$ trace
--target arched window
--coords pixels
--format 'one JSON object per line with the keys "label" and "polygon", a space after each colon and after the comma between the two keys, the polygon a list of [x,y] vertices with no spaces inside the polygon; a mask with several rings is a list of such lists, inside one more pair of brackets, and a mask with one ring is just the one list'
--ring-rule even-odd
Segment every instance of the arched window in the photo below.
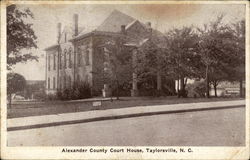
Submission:
{"label": "arched window", "polygon": [[56,70],[56,55],[54,53],[53,58],[53,69]]}
{"label": "arched window", "polygon": [[72,61],[71,57],[72,53],[72,48],[70,46],[69,51],[69,68],[73,67],[72,66]]}
{"label": "arched window", "polygon": [[64,66],[65,70],[67,67],[67,64],[66,61],[67,63],[66,58],[67,50],[65,48],[64,53]]}

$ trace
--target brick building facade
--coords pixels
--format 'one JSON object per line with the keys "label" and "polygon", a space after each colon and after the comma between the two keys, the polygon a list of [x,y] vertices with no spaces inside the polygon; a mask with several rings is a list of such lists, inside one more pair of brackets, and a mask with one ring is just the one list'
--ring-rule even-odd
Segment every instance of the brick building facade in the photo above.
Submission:
{"label": "brick building facade", "polygon": [[[92,91],[92,95],[101,95],[104,84],[103,76],[105,48],[101,47],[104,44],[119,36],[124,36],[129,37],[130,41],[128,41],[126,45],[131,48],[132,56],[135,59],[138,46],[148,42],[149,44],[149,37],[158,41],[157,46],[162,47],[164,43],[164,35],[158,31],[152,29],[150,23],[145,24],[125,14],[115,10],[104,21],[100,26],[91,31],[86,31],[79,27],[78,26],[78,15],[74,15],[73,21],[75,25],[66,27],[61,32],[61,23],[58,24],[58,43],[45,49],[46,53],[46,94],[55,94],[57,90],[70,87],[76,82],[84,81],[89,83]],[[130,76],[133,80],[132,91],[132,95],[137,95],[137,89],[136,74],[134,73]],[[161,89],[161,78],[159,73],[157,80],[157,89]]]}

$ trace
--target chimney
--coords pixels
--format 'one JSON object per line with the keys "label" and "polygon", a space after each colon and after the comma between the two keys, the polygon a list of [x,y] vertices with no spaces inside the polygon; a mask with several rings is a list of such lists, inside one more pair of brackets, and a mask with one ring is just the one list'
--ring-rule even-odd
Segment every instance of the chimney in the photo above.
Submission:
{"label": "chimney", "polygon": [[74,35],[77,36],[78,34],[78,14],[74,14],[73,18],[74,20]]}
{"label": "chimney", "polygon": [[125,27],[125,25],[121,25],[121,32],[122,34],[126,34]]}
{"label": "chimney", "polygon": [[146,25],[148,28],[151,28],[151,22],[147,22]]}
{"label": "chimney", "polygon": [[151,22],[147,22],[146,24],[147,30],[148,28],[149,37],[153,36],[152,35],[152,31]]}
{"label": "chimney", "polygon": [[57,37],[57,42],[59,43],[60,42],[61,34],[61,23],[58,23],[57,26],[57,32],[58,30]]}

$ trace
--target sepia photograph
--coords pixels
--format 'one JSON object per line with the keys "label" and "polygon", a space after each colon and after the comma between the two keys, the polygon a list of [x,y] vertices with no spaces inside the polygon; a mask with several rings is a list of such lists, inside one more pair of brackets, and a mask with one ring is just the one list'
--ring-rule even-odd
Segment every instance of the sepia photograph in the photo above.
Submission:
{"label": "sepia photograph", "polygon": [[[94,3],[81,1],[76,3],[70,2],[39,3],[10,1],[1,5],[5,12],[4,18],[6,22],[2,27],[6,27],[4,46],[1,36],[1,48],[6,47],[1,56],[1,66],[5,71],[1,70],[1,77],[6,77],[1,79],[1,88],[4,86],[5,92],[1,89],[1,94],[6,98],[1,103],[1,110],[5,110],[1,115],[5,114],[5,147],[25,148],[42,147],[63,147],[58,153],[70,152],[104,154],[151,154],[161,154],[162,159],[167,159],[167,154],[195,152],[193,147],[241,147],[245,149],[249,147],[248,97],[249,93],[247,72],[249,49],[247,44],[248,40],[249,21],[248,12],[249,4],[245,1],[226,3],[199,3],[195,2],[185,3],[152,3],[132,1],[127,3],[106,2]],[[190,147],[184,149],[175,146]]]}

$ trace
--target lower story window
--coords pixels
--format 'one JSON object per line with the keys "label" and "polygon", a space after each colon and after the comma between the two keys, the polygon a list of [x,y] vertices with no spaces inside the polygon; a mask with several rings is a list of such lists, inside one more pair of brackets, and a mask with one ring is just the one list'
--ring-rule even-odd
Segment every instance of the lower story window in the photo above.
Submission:
{"label": "lower story window", "polygon": [[55,89],[55,77],[53,77],[53,89]]}
{"label": "lower story window", "polygon": [[48,78],[48,89],[50,89],[50,78]]}

